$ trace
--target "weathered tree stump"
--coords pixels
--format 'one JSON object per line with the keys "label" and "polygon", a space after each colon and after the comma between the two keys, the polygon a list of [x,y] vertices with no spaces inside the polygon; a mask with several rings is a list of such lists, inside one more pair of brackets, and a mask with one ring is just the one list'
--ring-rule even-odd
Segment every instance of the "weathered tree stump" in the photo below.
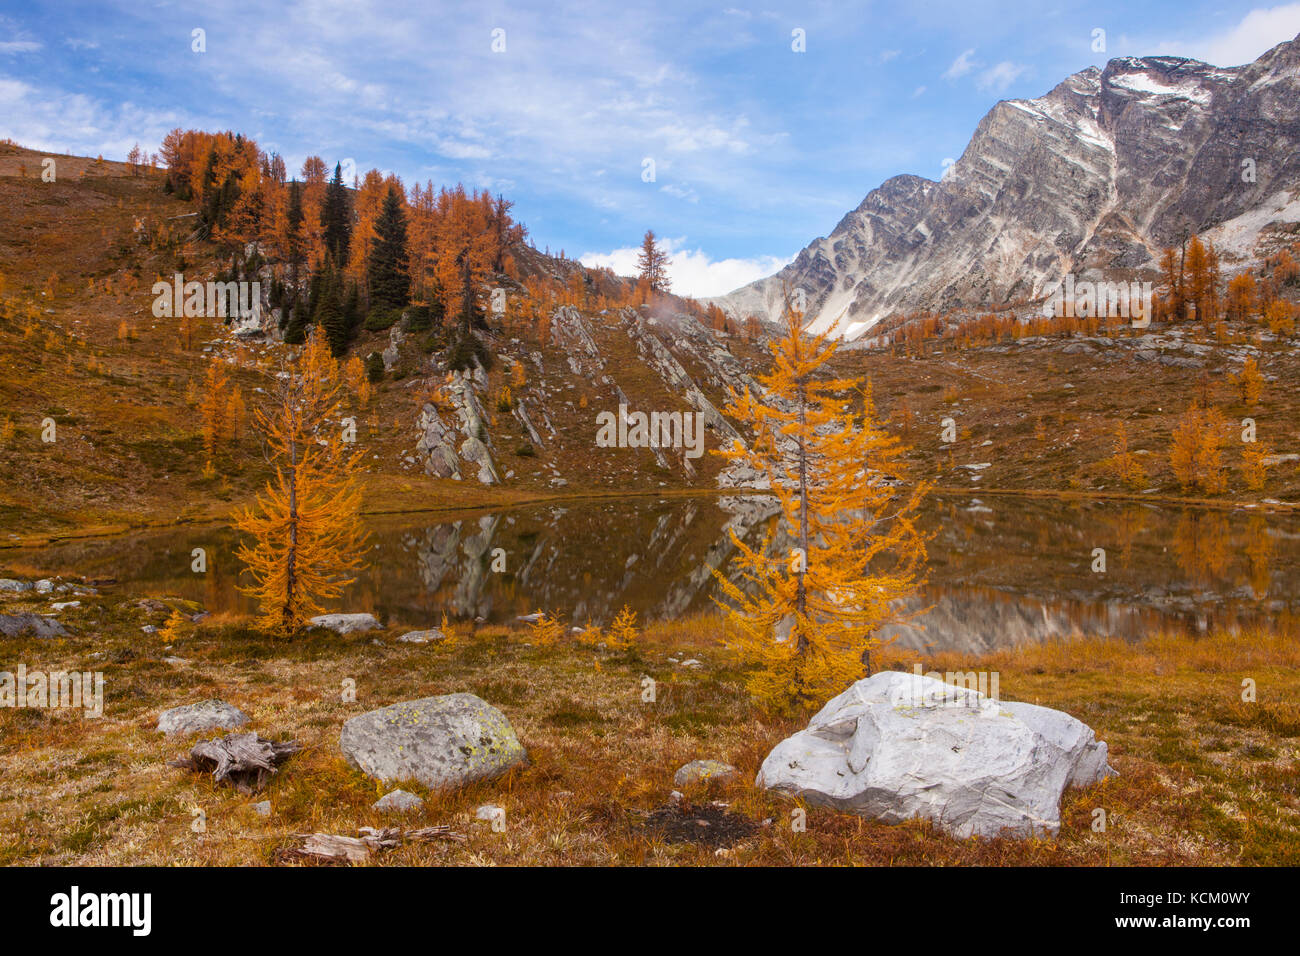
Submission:
{"label": "weathered tree stump", "polygon": [[446,824],[405,831],[399,828],[361,828],[359,837],[320,833],[296,835],[304,842],[302,846],[284,851],[280,858],[300,858],[329,861],[350,862],[366,862],[377,852],[394,848],[405,842],[432,842],[438,840],[466,843],[468,839],[465,834],[453,831]]}
{"label": "weathered tree stump", "polygon": [[192,748],[189,755],[170,762],[173,766],[200,772],[210,771],[216,782],[228,781],[243,793],[252,793],[261,789],[269,777],[277,772],[277,764],[289,756],[300,751],[301,747],[296,741],[272,742],[250,732],[229,734],[222,738],[200,742]]}

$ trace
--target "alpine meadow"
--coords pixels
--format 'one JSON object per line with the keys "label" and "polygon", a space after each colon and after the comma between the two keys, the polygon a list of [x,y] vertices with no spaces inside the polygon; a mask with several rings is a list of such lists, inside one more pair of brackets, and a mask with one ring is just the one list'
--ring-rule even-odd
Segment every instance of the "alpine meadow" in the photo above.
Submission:
{"label": "alpine meadow", "polygon": [[[688,3],[461,5],[441,2],[132,4],[41,0],[0,11],[0,811],[0,861],[14,877],[4,905],[14,926],[192,938],[196,892],[220,900],[224,867],[250,868],[232,931],[334,942],[328,912],[352,913],[338,868],[353,868],[393,912],[443,889],[384,879],[393,868],[548,867],[568,900],[633,896],[570,874],[644,867],[769,868],[777,898],[811,899],[807,868],[889,867],[898,892],[962,898],[993,914],[1017,897],[1012,929],[1059,929],[1064,898],[1088,942],[1140,927],[1229,931],[1268,925],[1283,869],[1300,856],[1300,3],[1064,3],[1052,11],[1010,0],[904,8],[844,3],[743,8]],[[492,891],[554,907],[500,875]],[[962,876],[978,865],[1002,876],[975,887]]]}

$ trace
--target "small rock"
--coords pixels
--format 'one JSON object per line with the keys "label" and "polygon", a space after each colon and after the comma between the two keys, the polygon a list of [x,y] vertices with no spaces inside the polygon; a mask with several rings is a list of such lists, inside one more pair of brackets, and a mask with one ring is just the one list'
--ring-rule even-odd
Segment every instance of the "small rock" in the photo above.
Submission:
{"label": "small rock", "polygon": [[0,579],[0,592],[22,593],[33,589],[33,585],[29,582],[13,579]]}
{"label": "small rock", "polygon": [[263,817],[269,817],[271,813],[271,804],[269,800],[265,800],[251,805],[254,812]]}
{"label": "small rock", "polygon": [[81,602],[77,600],[61,602],[55,602],[50,605],[53,612],[60,612],[65,609],[70,608],[78,608],[81,606]]}
{"label": "small rock", "polygon": [[408,632],[397,638],[398,642],[421,644],[445,640],[446,635],[439,629],[435,628],[425,630]]}
{"label": "small rock", "polygon": [[674,785],[679,788],[683,788],[703,783],[720,782],[725,782],[734,778],[737,772],[735,766],[716,760],[695,760],[679,768],[674,777]]}
{"label": "small rock", "polygon": [[697,668],[702,666],[702,662],[697,659],[691,658],[692,659],[685,660],[681,662],[680,667]]}
{"label": "small rock", "polygon": [[487,804],[478,807],[476,811],[476,819],[482,821],[486,821],[490,822],[500,818],[503,812],[501,808],[495,805]]}
{"label": "small rock", "polygon": [[340,634],[346,634],[360,631],[363,632],[383,627],[372,614],[366,613],[347,614],[337,613],[317,616],[310,619],[309,623],[314,626],[325,628]]}
{"label": "small rock", "polygon": [[28,612],[9,615],[0,615],[0,635],[7,637],[18,637],[29,633],[36,638],[51,638],[67,636],[68,631],[57,619],[44,615]]}
{"label": "small rock", "polygon": [[425,801],[418,796],[402,789],[396,789],[386,794],[372,805],[372,809],[382,812],[412,812],[420,809],[425,805]]}
{"label": "small rock", "polygon": [[163,711],[159,716],[157,731],[168,735],[213,730],[232,730],[243,726],[250,719],[242,711],[218,699],[208,699],[197,703],[179,706]]}
{"label": "small rock", "polygon": [[35,582],[34,587],[37,592],[42,594],[52,592],[55,588],[55,582],[51,579],[42,579]]}
{"label": "small rock", "polygon": [[144,625],[141,629],[144,634],[148,635],[152,635],[158,633],[158,628],[153,625]]}

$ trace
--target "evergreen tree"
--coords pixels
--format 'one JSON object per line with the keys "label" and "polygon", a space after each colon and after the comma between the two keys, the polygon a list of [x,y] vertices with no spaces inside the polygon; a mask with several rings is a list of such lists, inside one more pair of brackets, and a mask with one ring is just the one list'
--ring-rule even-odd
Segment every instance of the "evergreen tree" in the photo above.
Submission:
{"label": "evergreen tree", "polygon": [[367,265],[371,308],[402,309],[410,302],[410,285],[407,222],[400,194],[390,185],[375,225],[375,233]]}
{"label": "evergreen tree", "polygon": [[351,338],[351,331],[345,311],[342,290],[342,279],[339,272],[327,266],[323,281],[323,290],[318,299],[317,310],[313,317],[313,322],[325,335],[332,353],[336,357],[345,354]]}
{"label": "evergreen tree", "polygon": [[304,218],[300,185],[296,179],[291,182],[286,217],[285,253],[290,269],[290,297],[292,302],[296,303],[299,294],[300,274],[303,265],[304,255],[302,228]]}
{"label": "evergreen tree", "polygon": [[335,174],[327,187],[322,206],[321,218],[324,240],[327,252],[338,268],[342,269],[347,263],[352,229],[351,216],[351,205],[347,190],[342,181],[341,164],[336,164]]}

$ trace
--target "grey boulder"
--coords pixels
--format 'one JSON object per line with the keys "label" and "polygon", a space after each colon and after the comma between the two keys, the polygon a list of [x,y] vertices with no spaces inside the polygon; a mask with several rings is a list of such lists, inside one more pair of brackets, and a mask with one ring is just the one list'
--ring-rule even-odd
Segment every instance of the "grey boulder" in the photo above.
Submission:
{"label": "grey boulder", "polygon": [[341,752],[351,765],[382,782],[412,779],[432,789],[451,788],[494,777],[527,760],[526,752],[504,714],[472,694],[459,693],[398,703],[351,718],[344,725],[340,739]]}
{"label": "grey boulder", "polygon": [[728,781],[734,778],[736,774],[736,768],[726,763],[715,760],[694,760],[678,769],[674,776],[674,784],[678,789],[705,783],[720,783]]}
{"label": "grey boulder", "polygon": [[355,632],[363,632],[383,627],[380,623],[372,614],[366,613],[332,613],[317,616],[310,619],[309,623],[314,626],[328,629],[340,634],[347,634]]}
{"label": "grey boulder", "polygon": [[416,795],[404,790],[396,789],[386,794],[372,805],[372,809],[382,812],[394,812],[401,813],[419,810],[425,805],[425,801]]}
{"label": "grey boulder", "polygon": [[426,630],[408,632],[397,638],[397,642],[421,644],[445,640],[445,634],[439,629],[434,628]]}
{"label": "grey boulder", "polygon": [[238,708],[217,699],[208,699],[197,703],[180,706],[163,711],[159,716],[157,731],[168,735],[216,730],[234,730],[246,724],[250,718]]}
{"label": "grey boulder", "polygon": [[763,762],[755,785],[821,805],[893,823],[924,817],[953,837],[1056,836],[1060,827],[1060,799],[1067,786],[1089,786],[1115,774],[1107,762],[1107,748],[1084,723],[1060,711],[1029,704],[997,701],[970,689],[916,674],[884,672],[858,682],[825,705],[806,728],[778,744]]}

